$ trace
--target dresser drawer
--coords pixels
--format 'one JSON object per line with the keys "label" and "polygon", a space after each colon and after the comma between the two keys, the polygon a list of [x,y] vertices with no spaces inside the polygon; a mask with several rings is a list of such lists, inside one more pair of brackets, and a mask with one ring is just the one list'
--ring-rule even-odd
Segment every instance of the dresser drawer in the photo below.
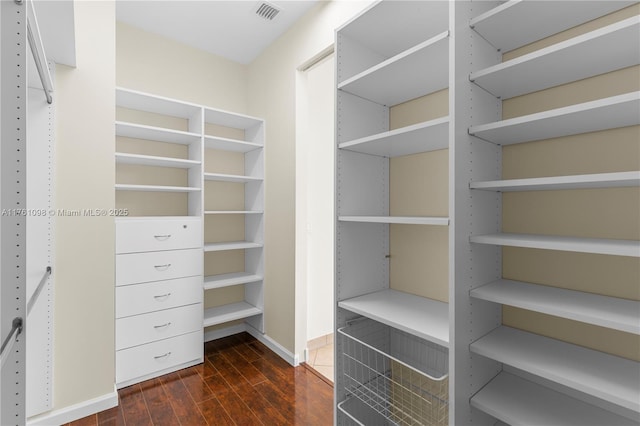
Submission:
{"label": "dresser drawer", "polygon": [[144,253],[122,254],[116,255],[116,286],[172,279],[184,277],[202,275],[203,271],[203,253],[202,249],[191,249],[187,250],[178,250]]}
{"label": "dresser drawer", "polygon": [[124,219],[116,221],[116,254],[195,248],[202,247],[202,227],[200,218],[179,218],[143,219]]}
{"label": "dresser drawer", "polygon": [[116,318],[120,318],[135,315],[197,303],[201,303],[203,298],[203,280],[201,276],[192,277],[138,284],[116,287]]}
{"label": "dresser drawer", "polygon": [[203,327],[203,309],[202,304],[198,304],[169,309],[145,314],[122,318],[116,320],[116,350],[119,350],[196,331]]}
{"label": "dresser drawer", "polygon": [[192,361],[202,360],[203,352],[203,334],[202,330],[195,332],[123,350],[116,351],[116,383],[121,383],[180,365]]}

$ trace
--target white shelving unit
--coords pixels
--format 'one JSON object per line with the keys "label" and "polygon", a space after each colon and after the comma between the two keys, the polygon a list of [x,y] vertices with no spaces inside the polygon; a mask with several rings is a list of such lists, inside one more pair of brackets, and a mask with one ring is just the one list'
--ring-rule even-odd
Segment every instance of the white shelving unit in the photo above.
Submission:
{"label": "white shelving unit", "polygon": [[237,183],[242,183],[255,182],[262,181],[262,178],[258,177],[233,175],[213,173],[205,173],[204,176],[205,180],[210,181],[230,182]]}
{"label": "white shelving unit", "polygon": [[166,186],[160,185],[145,185],[123,184],[116,184],[115,189],[119,191],[131,191],[154,192],[180,192],[187,193],[191,192],[196,193],[201,191],[201,188],[195,187]]}
{"label": "white shelving unit", "polygon": [[248,241],[242,241],[240,242],[233,242],[211,243],[206,243],[204,246],[204,251],[207,252],[219,251],[236,250],[258,248],[262,248],[264,244]]}
{"label": "white shelving unit", "polygon": [[388,216],[339,216],[338,220],[342,222],[380,223],[393,224],[407,224],[426,225],[449,226],[449,219],[446,217],[410,217]]}
{"label": "white shelving unit", "polygon": [[134,154],[116,153],[116,164],[126,164],[150,166],[169,167],[188,169],[192,167],[198,166],[202,163],[200,161],[184,159],[179,159],[167,157]]}
{"label": "white shelving unit", "polygon": [[558,190],[581,189],[610,188],[633,187],[640,186],[640,172],[634,171],[630,172],[605,173],[597,174],[544,177],[540,178],[518,179],[470,182],[470,188],[491,191],[509,192],[514,191],[535,191]]}

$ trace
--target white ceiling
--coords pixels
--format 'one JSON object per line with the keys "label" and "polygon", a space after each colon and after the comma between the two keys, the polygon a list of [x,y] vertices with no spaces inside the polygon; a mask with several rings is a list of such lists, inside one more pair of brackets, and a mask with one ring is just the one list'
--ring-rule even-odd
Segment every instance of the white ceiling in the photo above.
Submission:
{"label": "white ceiling", "polygon": [[201,0],[197,1],[185,0],[117,0],[116,5],[116,14],[117,20],[156,34],[172,39],[246,65],[251,62],[268,46],[289,28],[319,0],[279,1],[268,1],[282,11],[271,21],[265,20],[254,13],[261,1],[257,0],[237,0],[233,1],[213,0]]}

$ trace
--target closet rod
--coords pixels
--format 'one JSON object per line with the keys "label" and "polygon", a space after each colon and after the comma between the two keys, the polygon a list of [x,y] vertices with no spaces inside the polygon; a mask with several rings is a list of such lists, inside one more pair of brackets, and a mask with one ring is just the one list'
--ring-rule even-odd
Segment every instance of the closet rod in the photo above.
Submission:
{"label": "closet rod", "polygon": [[8,355],[11,351],[13,345],[22,331],[23,319],[17,316],[12,322],[12,328],[9,333],[6,339],[4,340],[0,349],[0,371],[9,357]]}
{"label": "closet rod", "polygon": [[27,35],[29,44],[44,91],[46,97],[47,103],[51,104],[53,101],[51,93],[53,92],[53,82],[48,67],[45,53],[39,29],[35,12],[32,1],[26,1],[27,13]]}
{"label": "closet rod", "polygon": [[27,316],[28,316],[33,306],[37,300],[48,278],[52,274],[52,270],[51,266],[47,266],[46,270],[42,278],[32,296],[27,304]]}

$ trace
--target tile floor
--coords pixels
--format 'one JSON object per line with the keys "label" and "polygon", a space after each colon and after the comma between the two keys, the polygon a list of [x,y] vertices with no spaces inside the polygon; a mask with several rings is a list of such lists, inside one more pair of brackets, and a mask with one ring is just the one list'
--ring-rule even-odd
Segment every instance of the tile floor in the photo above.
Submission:
{"label": "tile floor", "polygon": [[307,364],[332,382],[334,382],[334,357],[333,353],[334,349],[333,333],[328,335],[319,337],[308,342],[307,346],[309,350]]}

